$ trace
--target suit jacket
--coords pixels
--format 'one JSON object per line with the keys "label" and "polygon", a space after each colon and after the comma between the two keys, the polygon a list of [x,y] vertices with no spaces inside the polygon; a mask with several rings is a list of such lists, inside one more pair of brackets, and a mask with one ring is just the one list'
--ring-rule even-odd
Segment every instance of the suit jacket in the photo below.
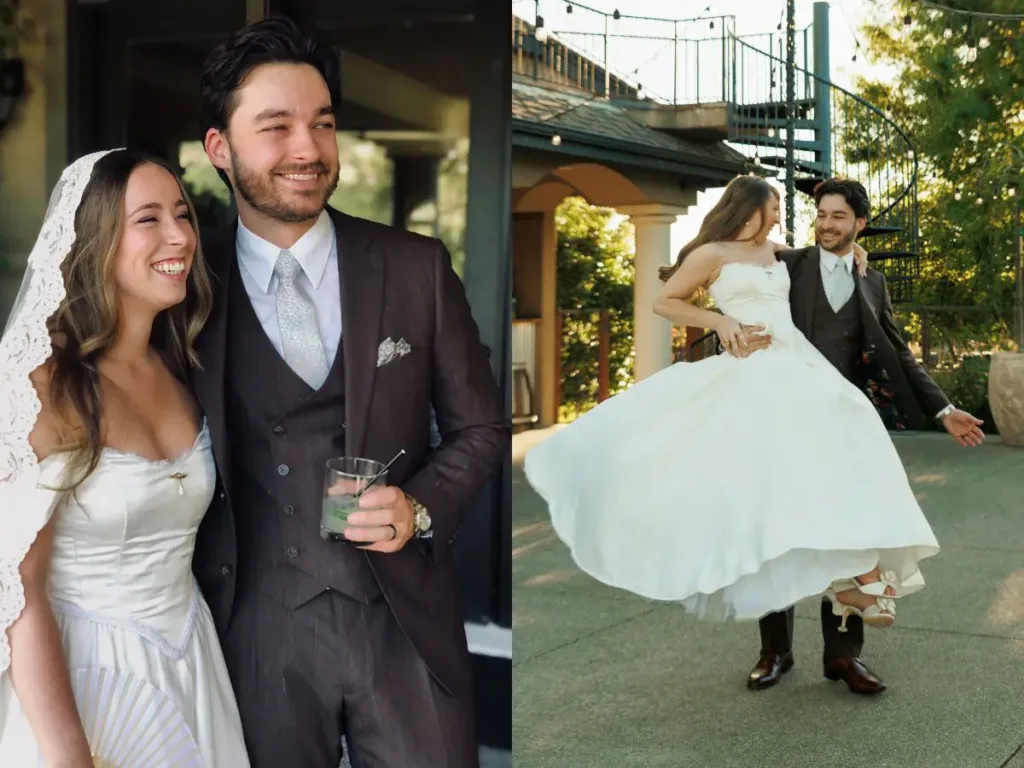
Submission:
{"label": "suit jacket", "polygon": [[[891,299],[882,274],[869,268],[864,278],[855,270],[856,291],[853,297],[860,301],[865,346],[863,362],[865,383],[872,388],[875,404],[883,408],[889,390],[894,394],[894,406],[899,415],[894,417],[897,424],[912,429],[927,429],[933,422],[935,415],[949,404],[949,400],[916,359],[908,347],[894,320]],[[790,299],[794,323],[805,336],[811,338],[814,306],[822,286],[820,275],[820,251],[817,245],[807,248],[779,252],[778,259],[786,263],[791,279]]]}
{"label": "suit jacket", "polygon": [[[389,471],[389,484],[399,486],[426,506],[432,519],[433,539],[412,541],[394,554],[364,553],[387,601],[401,625],[439,683],[449,690],[465,689],[469,684],[461,607],[451,547],[466,509],[509,451],[511,426],[462,284],[452,268],[449,253],[439,241],[328,210],[335,226],[340,264],[345,394],[345,448],[348,455],[389,459],[404,448],[407,453]],[[210,239],[204,248],[217,295],[213,312],[197,343],[202,369],[194,372],[192,385],[208,420],[220,481],[218,491],[199,532],[193,567],[221,633],[229,626],[235,595],[237,548],[236,526],[247,524],[243,510],[232,508],[232,436],[227,433],[224,392],[228,289],[235,252],[236,222]],[[378,366],[378,346],[389,337],[396,342],[403,338],[412,349],[402,359]],[[435,450],[430,448],[431,408],[443,442]]]}

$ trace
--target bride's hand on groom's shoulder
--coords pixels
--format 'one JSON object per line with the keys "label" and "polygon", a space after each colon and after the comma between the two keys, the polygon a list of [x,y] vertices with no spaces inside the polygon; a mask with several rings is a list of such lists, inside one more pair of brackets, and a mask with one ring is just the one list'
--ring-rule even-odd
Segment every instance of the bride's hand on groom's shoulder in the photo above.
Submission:
{"label": "bride's hand on groom's shoulder", "polygon": [[867,274],[868,262],[868,252],[859,244],[854,241],[853,248],[854,259],[861,278]]}

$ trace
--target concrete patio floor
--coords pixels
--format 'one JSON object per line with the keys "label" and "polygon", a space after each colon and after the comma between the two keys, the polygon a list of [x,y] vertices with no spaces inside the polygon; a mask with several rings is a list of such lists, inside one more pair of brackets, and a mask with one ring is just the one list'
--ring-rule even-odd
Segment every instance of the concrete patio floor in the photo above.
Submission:
{"label": "concrete patio floor", "polygon": [[[821,677],[821,641],[816,600],[805,601],[797,609],[796,666],[776,688],[754,693],[744,687],[759,647],[757,625],[698,623],[673,604],[651,602],[595,582],[578,571],[548,523],[546,509],[518,469],[514,481],[514,648],[513,759],[517,768],[689,768],[859,768],[971,768],[1024,767],[1024,503],[1024,450],[1005,447],[993,436],[981,449],[962,449],[944,434],[900,434],[893,438],[943,550],[923,565],[927,589],[900,602],[897,625],[887,630],[867,630],[863,660],[889,683],[889,690],[877,697],[859,697]],[[545,434],[530,431],[514,437],[513,453],[519,467],[524,451]]]}

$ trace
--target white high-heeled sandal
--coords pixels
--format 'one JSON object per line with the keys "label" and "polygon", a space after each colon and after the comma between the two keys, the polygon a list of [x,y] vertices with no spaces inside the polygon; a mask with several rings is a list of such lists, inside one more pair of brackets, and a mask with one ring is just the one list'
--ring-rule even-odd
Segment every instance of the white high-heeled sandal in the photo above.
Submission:
{"label": "white high-heeled sandal", "polygon": [[[875,628],[887,628],[895,623],[895,596],[884,594],[887,588],[897,589],[896,575],[893,571],[880,572],[880,581],[863,584],[854,578],[835,581],[825,593],[825,597],[831,602],[833,615],[841,617],[841,623],[838,631],[844,633],[848,631],[846,625],[847,617],[851,614],[860,616],[865,623]],[[863,609],[844,603],[838,599],[837,593],[849,590],[854,589],[875,598],[874,603]]]}

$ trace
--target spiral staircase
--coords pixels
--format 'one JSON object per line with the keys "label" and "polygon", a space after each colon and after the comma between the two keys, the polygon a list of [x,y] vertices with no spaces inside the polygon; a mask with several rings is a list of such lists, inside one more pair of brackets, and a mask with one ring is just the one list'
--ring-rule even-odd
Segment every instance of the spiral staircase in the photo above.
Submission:
{"label": "spiral staircase", "polygon": [[[827,177],[848,177],[860,181],[868,191],[873,212],[861,237],[874,267],[884,274],[894,303],[911,301],[919,271],[918,166],[913,144],[905,132],[875,105],[829,81],[829,4],[815,2],[813,24],[796,32],[791,99],[783,33],[739,37],[732,16],[704,17],[675,21],[606,14],[576,2],[539,1],[534,25],[517,18],[513,31],[513,48],[519,62],[532,62],[532,67],[520,66],[516,72],[578,88],[609,98],[640,122],[694,142],[726,142],[749,157],[751,171],[784,178],[791,172],[794,192],[810,197],[816,184]],[[787,163],[787,140],[792,140],[792,164]]]}
{"label": "spiral staircase", "polygon": [[788,101],[785,87],[786,63],[781,57],[757,48],[742,39],[732,39],[737,54],[757,76],[737,78],[734,95],[728,104],[728,140],[750,156],[756,165],[785,171],[787,134],[791,132],[794,151],[793,182],[796,190],[810,196],[818,182],[829,177],[847,177],[860,181],[867,189],[873,212],[860,238],[875,268],[884,274],[894,302],[911,301],[920,263],[917,198],[918,168],[913,144],[905,132],[878,108],[820,75],[795,66],[794,99]]}

